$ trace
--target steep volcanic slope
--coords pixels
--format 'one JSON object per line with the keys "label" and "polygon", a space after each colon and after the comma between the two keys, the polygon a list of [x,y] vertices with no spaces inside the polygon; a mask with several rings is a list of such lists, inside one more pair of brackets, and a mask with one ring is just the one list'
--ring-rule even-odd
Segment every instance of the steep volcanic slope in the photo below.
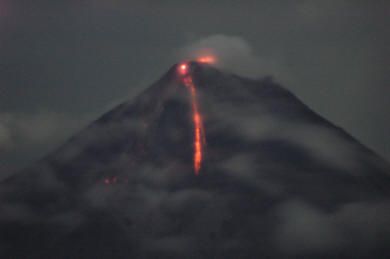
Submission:
{"label": "steep volcanic slope", "polygon": [[193,98],[177,65],[173,67],[162,78],[134,100],[120,105],[97,120],[43,160],[2,183],[0,187],[0,258],[244,258],[269,257],[389,257],[390,249],[386,246],[390,241],[390,186],[389,165],[346,133],[314,113],[289,92],[269,79],[252,80],[221,72],[209,66],[193,62],[187,64],[193,85],[196,89],[197,109],[202,118],[205,139],[200,170],[195,174],[194,170],[195,134]]}

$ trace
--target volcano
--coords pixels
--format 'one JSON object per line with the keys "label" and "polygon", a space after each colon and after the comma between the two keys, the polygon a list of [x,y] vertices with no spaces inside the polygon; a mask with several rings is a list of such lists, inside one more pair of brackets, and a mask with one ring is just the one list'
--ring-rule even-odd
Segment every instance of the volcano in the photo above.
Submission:
{"label": "volcano", "polygon": [[175,65],[160,79],[133,100],[121,104],[103,115],[56,150],[33,165],[0,183],[0,258],[303,258],[390,258],[390,165],[343,130],[315,113],[290,92],[268,77],[254,80],[221,71],[207,64],[188,61],[186,74],[191,80],[183,78],[179,65]]}

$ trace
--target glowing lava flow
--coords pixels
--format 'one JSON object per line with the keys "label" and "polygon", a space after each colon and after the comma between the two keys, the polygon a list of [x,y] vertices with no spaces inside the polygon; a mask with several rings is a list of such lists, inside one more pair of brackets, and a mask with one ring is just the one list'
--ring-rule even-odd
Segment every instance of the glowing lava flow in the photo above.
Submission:
{"label": "glowing lava flow", "polygon": [[197,62],[208,64],[215,64],[216,62],[216,58],[214,56],[208,55],[210,56],[202,56],[197,58]]}
{"label": "glowing lava flow", "polygon": [[190,93],[191,97],[192,110],[192,114],[194,126],[194,153],[193,158],[195,175],[199,175],[199,170],[200,170],[203,158],[203,150],[205,143],[205,133],[201,114],[199,110],[199,106],[197,96],[196,88],[191,76],[188,71],[188,64],[183,64],[179,66],[180,72],[183,76],[183,83],[188,89]]}

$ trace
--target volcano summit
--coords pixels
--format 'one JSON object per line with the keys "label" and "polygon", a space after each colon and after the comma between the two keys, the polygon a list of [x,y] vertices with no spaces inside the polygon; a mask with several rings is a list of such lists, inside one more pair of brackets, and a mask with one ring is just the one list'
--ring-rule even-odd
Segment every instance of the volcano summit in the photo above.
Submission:
{"label": "volcano summit", "polygon": [[58,149],[28,168],[0,183],[0,258],[270,258],[390,258],[390,167],[388,163],[345,132],[311,110],[290,92],[268,78],[253,80],[220,71],[207,64],[188,61],[184,73],[180,73],[182,64],[173,66],[163,77],[133,100],[123,103],[100,117]]}

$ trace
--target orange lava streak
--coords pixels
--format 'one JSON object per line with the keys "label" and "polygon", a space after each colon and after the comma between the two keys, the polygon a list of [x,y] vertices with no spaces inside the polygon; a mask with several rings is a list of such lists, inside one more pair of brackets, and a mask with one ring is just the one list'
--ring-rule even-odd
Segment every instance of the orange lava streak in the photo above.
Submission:
{"label": "orange lava streak", "polygon": [[196,88],[190,75],[186,75],[183,79],[185,86],[189,89],[191,96],[192,109],[194,128],[194,158],[193,156],[195,174],[198,175],[201,167],[203,156],[203,147],[205,143],[205,138],[203,122],[201,114],[199,110],[198,100],[197,97]]}

